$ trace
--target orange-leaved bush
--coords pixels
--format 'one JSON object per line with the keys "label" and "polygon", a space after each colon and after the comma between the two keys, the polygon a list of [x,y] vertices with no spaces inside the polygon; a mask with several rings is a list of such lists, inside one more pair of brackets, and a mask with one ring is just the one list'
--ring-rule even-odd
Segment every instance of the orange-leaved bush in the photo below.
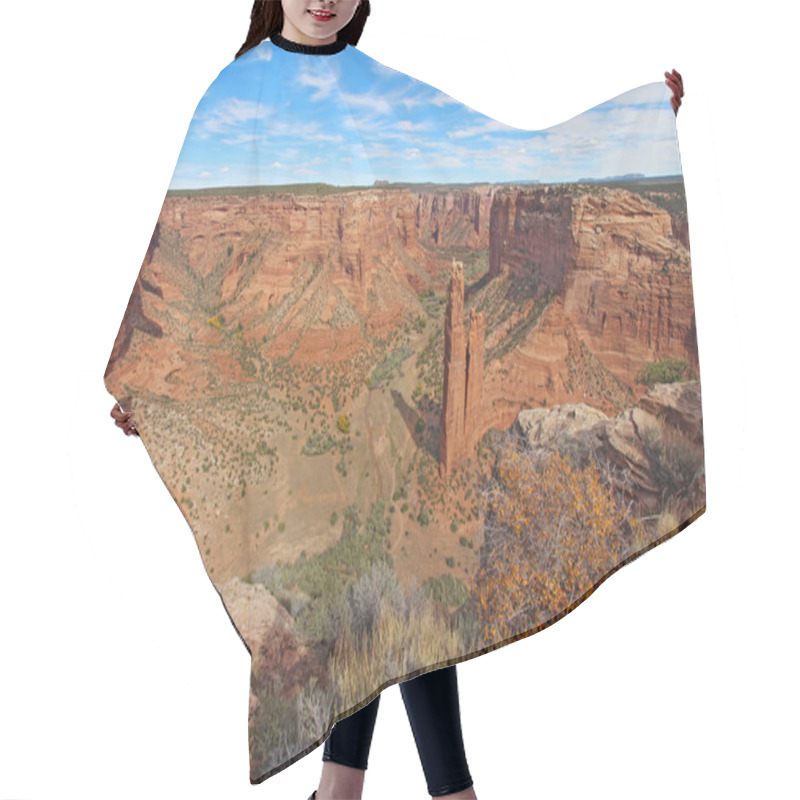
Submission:
{"label": "orange-leaved bush", "polygon": [[484,638],[494,642],[518,635],[553,617],[595,586],[603,575],[619,562],[625,547],[625,534],[630,533],[637,523],[593,460],[583,467],[575,467],[566,455],[534,448],[509,445],[501,450],[496,467],[494,483],[488,492],[486,534],[476,586]]}

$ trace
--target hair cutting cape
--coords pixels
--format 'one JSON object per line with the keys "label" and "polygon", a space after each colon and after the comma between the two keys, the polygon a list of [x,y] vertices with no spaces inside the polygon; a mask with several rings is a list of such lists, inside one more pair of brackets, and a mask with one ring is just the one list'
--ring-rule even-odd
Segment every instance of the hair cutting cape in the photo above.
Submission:
{"label": "hair cutting cape", "polygon": [[290,49],[273,36],[226,66],[198,102],[104,374],[105,387],[136,420],[142,443],[195,537],[202,563],[251,659],[249,726],[250,782],[259,783],[323,744],[335,722],[359,710],[390,685],[472,658],[531,635],[567,615],[618,569],[679,532],[705,512],[704,439],[686,203],[670,89],[661,81],[635,88],[556,126],[534,132],[500,123],[413,77],[383,65],[351,45]]}

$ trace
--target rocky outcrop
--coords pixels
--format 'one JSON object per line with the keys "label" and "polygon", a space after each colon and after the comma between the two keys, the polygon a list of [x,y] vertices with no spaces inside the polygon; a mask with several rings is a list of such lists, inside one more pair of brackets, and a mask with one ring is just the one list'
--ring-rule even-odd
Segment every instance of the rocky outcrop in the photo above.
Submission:
{"label": "rocky outcrop", "polygon": [[481,402],[483,382],[485,321],[483,312],[477,312],[471,307],[469,332],[465,335],[463,321],[464,299],[464,286],[463,263],[452,259],[444,326],[444,385],[439,440],[439,476],[444,477],[474,450],[476,436],[482,434],[482,413]]}
{"label": "rocky outcrop", "polygon": [[517,418],[517,423],[523,435],[531,445],[549,447],[553,448],[562,443],[564,439],[574,438],[577,434],[590,430],[600,422],[605,422],[609,419],[606,414],[584,403],[564,404],[548,409],[527,409],[520,412]]}
{"label": "rocky outcrop", "polygon": [[[527,409],[519,413],[516,425],[531,446],[553,451],[571,451],[581,457],[612,466],[611,482],[631,493],[645,510],[658,513],[662,508],[665,489],[674,490],[673,502],[682,503],[678,510],[687,516],[705,505],[704,450],[700,381],[654,384],[634,406],[610,417],[584,403],[560,405],[549,409]],[[675,448],[670,452],[664,452],[667,447]]]}
{"label": "rocky outcrop", "polygon": [[291,675],[291,685],[283,684],[282,689],[288,696],[293,696],[305,686],[310,676],[316,674],[321,680],[324,676],[320,655],[315,645],[304,637],[295,629],[294,620],[279,601],[260,583],[246,583],[237,576],[216,587],[230,618],[251,654],[252,662],[250,713],[255,713],[258,707],[258,699],[252,692],[253,688],[261,688],[276,676],[281,676],[284,681]]}
{"label": "rocky outcrop", "polygon": [[236,576],[217,587],[226,609],[239,634],[251,653],[255,652],[265,637],[274,634],[278,631],[291,631],[293,627],[292,617],[274,596],[261,584],[244,582]]}
{"label": "rocky outcrop", "polygon": [[681,432],[691,441],[701,445],[703,441],[703,427],[701,389],[699,380],[682,383],[663,383],[654,385],[638,402],[638,406],[642,413],[661,420]]}

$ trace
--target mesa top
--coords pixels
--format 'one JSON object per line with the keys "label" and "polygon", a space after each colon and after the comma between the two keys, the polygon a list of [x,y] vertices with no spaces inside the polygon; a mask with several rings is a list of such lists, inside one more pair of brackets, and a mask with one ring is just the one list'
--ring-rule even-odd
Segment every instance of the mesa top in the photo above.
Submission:
{"label": "mesa top", "polygon": [[571,611],[618,569],[678,533],[705,512],[704,444],[697,337],[684,184],[669,88],[661,81],[640,86],[544,131],[508,126],[338,40],[328,45],[300,45],[275,34],[224,67],[198,102],[103,375],[106,388],[134,418],[147,453],[188,523],[208,575],[251,658],[249,729],[250,781],[260,783],[324,743],[334,723],[363,707],[392,684],[475,657],[536,633]]}

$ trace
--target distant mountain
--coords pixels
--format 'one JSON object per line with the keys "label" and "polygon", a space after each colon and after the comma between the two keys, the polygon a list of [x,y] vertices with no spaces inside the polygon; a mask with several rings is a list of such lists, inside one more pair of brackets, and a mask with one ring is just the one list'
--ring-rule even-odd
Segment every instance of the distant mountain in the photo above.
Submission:
{"label": "distant mountain", "polygon": [[653,176],[648,177],[641,173],[628,173],[628,174],[613,176],[607,176],[603,178],[580,178],[575,182],[580,183],[594,183],[617,182],[644,182],[661,183],[682,180],[682,174],[673,175]]}
{"label": "distant mountain", "polygon": [[641,180],[645,178],[644,173],[626,173],[628,174],[613,176],[607,176],[603,178],[579,178],[577,182],[580,183],[593,183],[613,181],[630,181]]}

